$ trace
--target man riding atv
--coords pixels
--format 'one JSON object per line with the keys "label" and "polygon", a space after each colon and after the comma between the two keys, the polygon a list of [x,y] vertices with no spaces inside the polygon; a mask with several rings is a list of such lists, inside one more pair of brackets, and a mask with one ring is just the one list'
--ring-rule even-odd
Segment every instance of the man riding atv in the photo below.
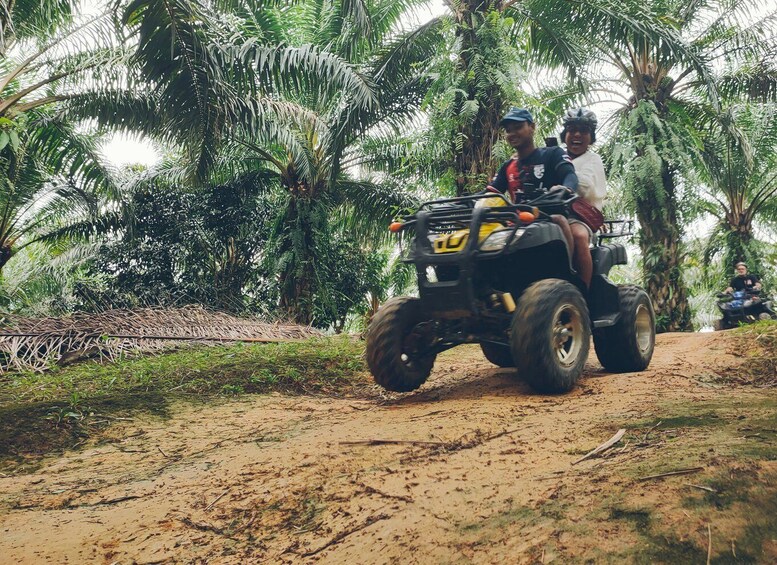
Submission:
{"label": "man riding atv", "polygon": [[730,280],[729,287],[723,292],[729,294],[736,290],[750,292],[753,290],[760,291],[761,289],[761,284],[756,275],[748,274],[747,266],[743,261],[736,264],[735,268],[737,275]]}
{"label": "man riding atv", "polygon": [[[553,191],[568,191],[573,192],[577,189],[578,181],[574,166],[568,155],[559,146],[537,148],[534,142],[535,124],[531,113],[525,109],[512,107],[499,123],[505,130],[505,139],[516,152],[511,159],[502,164],[487,190],[508,194],[512,202],[520,202],[530,199],[544,188]],[[574,248],[573,235],[566,217],[559,214],[552,214],[550,219],[561,228],[571,253]],[[590,284],[590,280],[585,283]]]}
{"label": "man riding atv", "polygon": [[615,372],[641,371],[649,365],[655,344],[655,316],[648,295],[637,286],[612,284],[607,275],[613,266],[627,263],[625,246],[604,241],[631,233],[615,232],[599,235],[592,252],[593,274],[589,289],[572,266],[571,237],[562,231],[570,206],[578,197],[574,192],[577,180],[571,163],[559,148],[534,148],[532,116],[525,110],[511,109],[503,121],[508,139],[519,154],[503,165],[486,193],[424,202],[416,212],[392,223],[390,230],[403,235],[403,261],[415,265],[419,297],[397,296],[386,302],[375,315],[366,334],[366,360],[376,382],[388,390],[403,392],[415,390],[427,380],[438,353],[464,343],[479,343],[486,358],[499,367],[512,367],[538,391],[556,393],[572,390],[581,374],[588,356],[592,334],[597,356],[607,370]]}
{"label": "man riding atv", "polygon": [[777,319],[777,313],[772,309],[770,301],[761,295],[762,286],[757,276],[748,273],[747,265],[743,262],[738,262],[736,266],[736,275],[730,282],[724,293],[718,294],[717,306],[722,315],[721,319],[713,321],[714,330],[721,330],[733,328],[742,324],[753,323],[760,320]]}

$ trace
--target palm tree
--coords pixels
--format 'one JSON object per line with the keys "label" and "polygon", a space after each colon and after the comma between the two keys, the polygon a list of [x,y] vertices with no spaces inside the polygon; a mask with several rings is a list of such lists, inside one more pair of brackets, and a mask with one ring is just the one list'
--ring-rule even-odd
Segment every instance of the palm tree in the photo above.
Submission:
{"label": "palm tree", "polygon": [[309,49],[326,49],[331,58],[345,62],[375,93],[371,104],[362,103],[358,92],[323,89],[311,84],[309,89],[279,88],[279,99],[298,108],[296,114],[277,115],[261,129],[250,124],[235,128],[234,144],[222,157],[229,169],[263,167],[276,172],[283,192],[281,207],[270,236],[270,251],[264,260],[268,270],[277,274],[280,291],[280,308],[299,323],[313,323],[316,295],[325,285],[323,279],[328,248],[336,233],[347,229],[348,236],[368,246],[385,239],[387,223],[396,207],[408,205],[408,196],[382,176],[366,175],[370,160],[360,147],[371,137],[385,139],[416,113],[428,81],[415,70],[416,64],[427,59],[434,44],[426,34],[421,42],[417,33],[401,34],[389,39],[401,14],[401,3],[383,0],[347,17],[340,16],[354,6],[348,3],[311,2],[300,6],[288,17],[299,40],[316,42]]}
{"label": "palm tree", "polygon": [[165,184],[178,186],[231,185],[252,172],[277,179],[257,189],[274,194],[280,204],[265,264],[277,274],[282,306],[297,321],[312,322],[314,296],[322,281],[317,256],[334,232],[334,224],[347,225],[365,242],[384,229],[394,204],[406,202],[402,194],[377,177],[368,179],[355,168],[366,166],[358,148],[367,133],[385,137],[418,107],[425,83],[413,65],[429,56],[429,42],[419,41],[416,35],[396,35],[395,25],[403,9],[403,3],[382,1],[368,7],[359,2],[302,4],[279,12],[267,8],[252,12],[249,4],[234,3],[229,14],[194,0],[134,0],[125,8],[123,21],[137,42],[127,88],[72,99],[66,111],[71,118],[96,117],[102,126],[128,129],[156,137],[182,152],[182,166],[161,171]]}
{"label": "palm tree", "polygon": [[238,128],[254,131],[272,127],[271,122],[278,117],[292,117],[300,110],[297,105],[283,102],[276,93],[283,90],[313,90],[323,94],[344,91],[350,92],[352,103],[358,106],[372,106],[375,96],[372,86],[345,61],[311,44],[290,46],[281,23],[281,15],[264,6],[256,7],[253,2],[231,2],[227,5],[191,0],[132,0],[124,7],[121,24],[136,47],[130,61],[124,88],[114,88],[73,98],[68,102],[67,115],[74,119],[96,119],[100,126],[149,136],[180,151],[187,166],[187,180],[191,183],[205,182],[222,146],[231,138],[231,131]]}
{"label": "palm tree", "polygon": [[710,128],[704,140],[704,149],[701,153],[701,179],[708,188],[704,207],[717,221],[709,246],[708,253],[719,247],[723,252],[723,264],[727,273],[737,261],[746,261],[756,272],[762,258],[754,233],[754,224],[758,222],[775,225],[777,221],[777,174],[774,169],[777,164],[777,111],[773,104],[755,105],[742,104],[729,107],[720,117],[717,127]]}
{"label": "palm tree", "polygon": [[125,54],[112,36],[112,25],[107,13],[76,21],[72,18],[77,3],[66,1],[37,4],[22,0],[5,4],[0,19],[0,51],[5,55],[0,62],[0,271],[11,257],[26,246],[52,235],[76,208],[89,207],[93,202],[93,192],[111,189],[110,173],[100,162],[93,138],[77,133],[73,124],[56,113],[65,101],[82,93],[86,84],[94,89],[115,77]]}
{"label": "palm tree", "polygon": [[13,121],[0,117],[0,209],[0,272],[11,257],[26,247],[39,241],[56,239],[63,227],[80,215],[96,213],[96,194],[112,191],[111,171],[101,163],[93,138],[76,132],[72,126],[37,110]]}

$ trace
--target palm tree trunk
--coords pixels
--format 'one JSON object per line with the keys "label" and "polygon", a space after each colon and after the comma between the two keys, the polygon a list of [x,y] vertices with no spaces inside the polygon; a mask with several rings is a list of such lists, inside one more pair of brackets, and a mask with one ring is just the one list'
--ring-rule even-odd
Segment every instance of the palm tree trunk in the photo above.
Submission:
{"label": "palm tree trunk", "polygon": [[292,322],[309,326],[314,321],[314,290],[316,277],[315,246],[316,217],[313,199],[292,193],[283,223],[286,232],[280,250],[280,257],[284,258],[280,276],[280,307]]}
{"label": "palm tree trunk", "polygon": [[733,270],[734,266],[739,262],[745,262],[749,267],[749,269],[757,271],[761,260],[761,256],[756,246],[752,231],[752,221],[744,214],[739,214],[738,217],[728,217],[727,221],[728,232],[725,238],[726,249],[724,256],[724,268],[727,272]]}
{"label": "palm tree trunk", "polygon": [[10,245],[0,245],[0,275],[2,272],[2,270],[5,265],[9,261],[13,254],[13,252]]}
{"label": "palm tree trunk", "polygon": [[[653,302],[657,315],[657,330],[662,331],[692,331],[691,315],[687,290],[682,278],[682,256],[680,243],[681,233],[678,227],[678,219],[674,176],[668,164],[663,160],[662,165],[661,183],[646,183],[647,190],[639,191],[636,198],[637,214],[640,225],[640,235],[639,240],[643,261],[643,274],[647,291]],[[663,194],[654,194],[651,189],[661,188]]]}
{"label": "palm tree trunk", "polygon": [[492,150],[499,137],[499,123],[503,110],[503,102],[497,91],[483,92],[477,87],[478,83],[484,83],[483,77],[479,75],[483,68],[482,61],[478,67],[473,63],[479,51],[490,47],[479,45],[476,24],[483,25],[484,18],[488,11],[497,7],[501,2],[485,0],[470,0],[460,3],[456,12],[456,35],[461,43],[461,54],[459,60],[459,71],[464,78],[466,94],[459,94],[457,100],[457,108],[463,108],[465,103],[475,101],[478,105],[478,110],[471,122],[459,124],[457,139],[461,140],[461,149],[454,143],[456,185],[457,197],[483,188],[495,171],[496,165],[492,158]]}

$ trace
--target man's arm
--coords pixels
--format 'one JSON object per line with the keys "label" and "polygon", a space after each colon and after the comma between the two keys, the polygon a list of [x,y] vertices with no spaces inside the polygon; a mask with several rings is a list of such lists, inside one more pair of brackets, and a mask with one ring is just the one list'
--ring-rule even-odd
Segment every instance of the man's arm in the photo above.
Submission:
{"label": "man's arm", "polygon": [[487,189],[492,189],[504,194],[508,192],[508,186],[506,170],[510,160],[506,161],[508,162],[503,163],[499,170],[492,180],[487,186]]}
{"label": "man's arm", "polygon": [[756,275],[752,275],[753,281],[754,283],[753,288],[756,290],[761,290],[762,286],[757,276]]}
{"label": "man's arm", "polygon": [[561,180],[562,185],[576,192],[578,188],[578,178],[571,160],[567,154],[559,147],[555,147],[552,153],[549,165],[555,169],[557,175]]}

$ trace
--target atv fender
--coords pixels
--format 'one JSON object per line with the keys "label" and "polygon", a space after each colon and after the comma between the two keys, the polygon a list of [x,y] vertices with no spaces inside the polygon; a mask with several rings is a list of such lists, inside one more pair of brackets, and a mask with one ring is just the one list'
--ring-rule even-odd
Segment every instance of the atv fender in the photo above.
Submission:
{"label": "atv fender", "polygon": [[593,263],[593,274],[591,286],[588,295],[588,305],[593,327],[607,327],[616,324],[620,315],[618,287],[609,280],[608,275],[613,266],[627,264],[627,254],[624,246],[620,244],[606,244],[592,248],[591,252]]}

